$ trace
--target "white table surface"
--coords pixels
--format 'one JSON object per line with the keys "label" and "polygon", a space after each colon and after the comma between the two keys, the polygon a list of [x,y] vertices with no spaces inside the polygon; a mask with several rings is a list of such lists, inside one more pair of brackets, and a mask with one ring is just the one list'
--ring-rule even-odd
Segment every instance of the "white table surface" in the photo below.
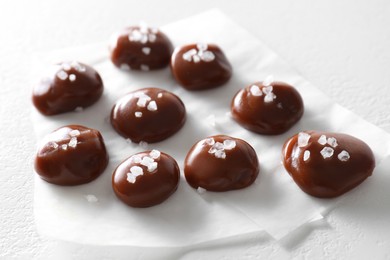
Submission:
{"label": "white table surface", "polygon": [[37,259],[166,259],[284,259],[288,258],[311,259],[390,259],[390,213],[387,217],[389,225],[375,225],[376,217],[361,216],[351,208],[359,206],[359,201],[351,200],[345,201],[327,216],[327,222],[319,222],[313,231],[300,231],[301,242],[283,246],[265,237],[255,240],[226,242],[214,247],[202,246],[182,249],[154,250],[91,247],[56,241],[40,237],[35,230],[32,204],[33,194],[32,158],[35,150],[35,139],[30,120],[30,100],[31,82],[29,78],[30,54],[39,51],[48,51],[107,40],[112,32],[124,26],[144,20],[153,25],[159,26],[213,8],[219,8],[239,24],[247,29],[274,50],[304,76],[336,101],[376,125],[390,132],[390,29],[390,1],[382,0],[367,1],[347,0],[337,1],[287,0],[267,1],[263,0],[219,1],[156,0],[86,1],[20,1],[0,1],[0,112],[1,116],[0,183],[0,258]]}

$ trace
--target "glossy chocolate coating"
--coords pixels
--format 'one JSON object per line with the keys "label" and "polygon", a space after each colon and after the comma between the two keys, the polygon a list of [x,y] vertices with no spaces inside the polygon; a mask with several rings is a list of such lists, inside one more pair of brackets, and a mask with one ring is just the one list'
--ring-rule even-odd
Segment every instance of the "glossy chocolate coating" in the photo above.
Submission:
{"label": "glossy chocolate coating", "polygon": [[57,65],[55,65],[49,75],[41,80],[36,86],[34,86],[32,99],[33,103],[40,113],[49,116],[76,110],[90,106],[96,102],[101,96],[103,92],[103,83],[99,74],[91,67],[85,64],[74,61],[72,62],[63,62]]}
{"label": "glossy chocolate coating", "polygon": [[196,143],[190,150],[186,156],[184,168],[185,177],[188,183],[194,188],[200,187],[209,191],[215,191],[220,192],[245,188],[253,183],[258,175],[260,169],[258,159],[255,151],[248,143],[243,140],[223,135],[218,135],[209,137]]}
{"label": "glossy chocolate coating", "polygon": [[112,62],[119,68],[127,70],[154,70],[163,68],[169,65],[170,58],[173,51],[173,47],[168,37],[163,33],[157,29],[144,26],[133,26],[123,29],[118,35],[114,37],[110,47]]}
{"label": "glossy chocolate coating", "polygon": [[[164,201],[175,192],[178,186],[180,175],[180,170],[176,161],[169,155],[155,150],[139,153],[130,157],[121,163],[115,170],[112,176],[112,183],[113,189],[117,197],[129,206],[142,208],[156,205],[161,203]],[[144,157],[147,157],[150,161],[145,160]],[[153,156],[153,153],[159,156]],[[155,166],[152,165],[156,162]]]}
{"label": "glossy chocolate coating", "polygon": [[[326,198],[337,197],[357,186],[373,173],[375,165],[375,159],[372,151],[368,145],[362,141],[349,135],[339,133],[335,133],[308,131],[295,135],[285,142],[283,149],[283,162],[286,169],[298,186],[305,192],[315,197]],[[311,138],[306,142],[308,135]]]}
{"label": "glossy chocolate coating", "polygon": [[231,110],[232,116],[240,125],[249,130],[260,134],[273,135],[282,134],[292,127],[302,117],[304,110],[303,100],[297,90],[288,84],[280,82],[273,82],[268,85],[270,86],[264,86],[263,82],[257,82],[246,87],[238,92],[233,99],[231,105]]}
{"label": "glossy chocolate coating", "polygon": [[185,88],[189,90],[197,90],[208,89],[220,86],[226,83],[231,78],[232,72],[232,67],[225,55],[217,45],[211,44],[189,44],[175,49],[171,59],[171,71],[177,82]]}
{"label": "glossy chocolate coating", "polygon": [[43,142],[40,146],[35,159],[35,170],[42,179],[50,183],[66,186],[71,185],[77,185],[90,182],[98,177],[105,169],[108,163],[108,157],[103,139],[99,131],[79,125],[67,125],[56,130],[44,138]]}
{"label": "glossy chocolate coating", "polygon": [[111,124],[118,133],[136,143],[142,141],[150,143],[162,141],[175,133],[184,125],[186,118],[186,111],[183,103],[179,97],[168,91],[156,88],[146,88],[131,92],[126,95],[117,101],[112,110],[111,115]]}

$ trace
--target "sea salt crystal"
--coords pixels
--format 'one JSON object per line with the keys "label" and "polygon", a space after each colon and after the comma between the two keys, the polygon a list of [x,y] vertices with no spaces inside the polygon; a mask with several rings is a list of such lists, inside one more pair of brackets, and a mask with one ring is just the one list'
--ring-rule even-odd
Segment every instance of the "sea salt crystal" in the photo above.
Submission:
{"label": "sea salt crystal", "polygon": [[139,94],[134,96],[138,97],[137,106],[142,107],[146,107],[146,103],[152,99],[147,95],[143,93],[136,93]]}
{"label": "sea salt crystal", "polygon": [[143,160],[142,159],[139,155],[135,155],[131,157],[131,161],[135,163],[139,163]]}
{"label": "sea salt crystal", "polygon": [[129,41],[140,41],[142,37],[142,35],[140,31],[138,30],[134,30],[130,33],[129,37]]}
{"label": "sea salt crystal", "polygon": [[64,71],[63,70],[59,71],[56,75],[60,80],[66,80],[68,78],[68,74]]}
{"label": "sea salt crystal", "polygon": [[84,196],[89,203],[94,203],[98,202],[98,199],[95,195],[89,194]]}
{"label": "sea salt crystal", "polygon": [[250,88],[250,93],[254,96],[262,96],[263,93],[262,92],[259,87],[260,86],[254,85],[253,84]]}
{"label": "sea salt crystal", "polygon": [[310,158],[310,151],[306,150],[304,153],[303,160],[306,161]]}
{"label": "sea salt crystal", "polygon": [[325,145],[327,142],[327,137],[325,135],[321,135],[319,139],[318,138],[318,143],[322,145]]}
{"label": "sea salt crystal", "polygon": [[71,69],[71,65],[68,63],[62,63],[62,67],[65,71],[69,71]]}
{"label": "sea salt crystal", "polygon": [[205,139],[204,143],[208,144],[209,145],[214,145],[215,144],[215,140],[212,138],[208,138],[206,139]]}
{"label": "sea salt crystal", "polygon": [[135,177],[132,173],[127,173],[127,181],[130,183],[135,183],[136,179],[136,175]]}
{"label": "sea salt crystal", "polygon": [[224,150],[217,150],[215,153],[215,157],[218,158],[225,159],[226,157],[226,152],[225,154]]}
{"label": "sea salt crystal", "polygon": [[158,93],[157,98],[162,98],[163,97],[163,93]]}
{"label": "sea salt crystal", "polygon": [[223,144],[223,148],[226,150],[230,150],[236,147],[236,142],[233,140],[224,140]]}
{"label": "sea salt crystal", "polygon": [[152,163],[154,162],[154,159],[150,158],[152,157],[145,156],[142,158],[142,162],[141,160],[140,164],[145,166],[147,167]]}
{"label": "sea salt crystal", "polygon": [[76,75],[74,74],[70,74],[69,76],[69,80],[72,82],[76,80]]}
{"label": "sea salt crystal", "polygon": [[136,111],[135,113],[135,117],[139,118],[142,117],[142,112]]}
{"label": "sea salt crystal", "polygon": [[79,130],[76,129],[71,131],[70,130],[69,135],[72,137],[79,136],[81,134]]}
{"label": "sea salt crystal", "polygon": [[155,34],[149,34],[148,37],[149,42],[155,42],[157,37]]}
{"label": "sea salt crystal", "polygon": [[192,56],[194,56],[197,52],[197,50],[195,49],[191,49],[189,50],[182,55],[183,59],[190,62],[192,61]]}
{"label": "sea salt crystal", "polygon": [[192,56],[192,58],[194,62],[195,63],[196,63],[200,62],[201,58],[196,54]]}
{"label": "sea salt crystal", "polygon": [[210,62],[214,60],[215,58],[215,56],[213,52],[209,51],[205,51],[205,52],[200,55],[199,55],[201,59],[202,60],[206,62]]}
{"label": "sea salt crystal", "polygon": [[75,148],[77,145],[77,138],[76,137],[72,137],[69,142],[68,145],[70,147]]}
{"label": "sea salt crystal", "polygon": [[152,157],[150,158],[157,159],[160,157],[161,153],[159,150],[155,150],[155,149],[153,150],[148,154]]}
{"label": "sea salt crystal", "polygon": [[85,72],[86,70],[86,68],[76,61],[73,61],[71,64],[71,66],[77,70],[77,71],[81,72]]}
{"label": "sea salt crystal", "polygon": [[142,50],[142,51],[145,55],[149,55],[151,51],[151,48],[147,47],[143,47]]}
{"label": "sea salt crystal", "polygon": [[64,144],[62,146],[61,144],[61,148],[64,150],[67,150],[67,146],[68,145]]}
{"label": "sea salt crystal", "polygon": [[199,187],[198,186],[197,191],[199,194],[204,194],[207,190],[201,187]]}
{"label": "sea salt crystal", "polygon": [[340,161],[344,161],[344,162],[349,160],[350,158],[350,156],[348,152],[344,150],[342,151],[338,154],[338,158]]}
{"label": "sea salt crystal", "polygon": [[207,50],[208,46],[207,44],[203,43],[199,43],[197,44],[197,48],[199,51],[203,51]]}
{"label": "sea salt crystal", "polygon": [[155,101],[151,101],[151,103],[150,101],[147,107],[148,110],[151,111],[156,111],[158,109],[157,106],[156,102]]}
{"label": "sea salt crystal", "polygon": [[143,171],[143,169],[139,166],[132,166],[130,169],[130,173],[134,176],[136,177],[144,174]]}
{"label": "sea salt crystal", "polygon": [[308,134],[304,132],[300,132],[298,135],[298,147],[303,147],[307,146],[311,136]]}
{"label": "sea salt crystal", "polygon": [[328,147],[324,147],[321,151],[322,152],[320,152],[324,159],[332,157],[334,152],[333,148]]}
{"label": "sea salt crystal", "polygon": [[332,137],[330,137],[329,139],[328,137],[327,143],[334,148],[338,146],[338,144],[336,138]]}
{"label": "sea salt crystal", "polygon": [[276,97],[277,96],[272,93],[268,93],[270,94],[266,94],[264,98],[264,102],[267,103],[273,102],[273,101]]}
{"label": "sea salt crystal", "polygon": [[271,86],[265,86],[267,87],[263,87],[262,90],[263,91],[265,95],[271,94],[273,91],[273,87]]}
{"label": "sea salt crystal", "polygon": [[151,163],[147,166],[148,170],[148,172],[152,172],[156,170],[158,166],[158,163],[157,162],[153,162]]}
{"label": "sea salt crystal", "polygon": [[140,69],[143,71],[149,71],[149,66],[147,65],[142,64],[141,66],[140,64]]}
{"label": "sea salt crystal", "polygon": [[57,149],[59,145],[55,142],[50,142],[50,146],[54,148],[55,149]]}
{"label": "sea salt crystal", "polygon": [[144,141],[140,141],[139,144],[140,147],[144,149],[146,149],[148,147],[148,143]]}
{"label": "sea salt crystal", "polygon": [[263,86],[269,86],[274,82],[274,78],[273,75],[268,75],[270,76],[267,76],[265,80],[263,82]]}

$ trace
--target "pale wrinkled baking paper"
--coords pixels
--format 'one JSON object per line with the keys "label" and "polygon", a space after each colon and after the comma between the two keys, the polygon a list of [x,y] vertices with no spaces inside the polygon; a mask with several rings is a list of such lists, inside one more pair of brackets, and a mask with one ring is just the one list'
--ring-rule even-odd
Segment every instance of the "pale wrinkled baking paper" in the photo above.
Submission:
{"label": "pale wrinkled baking paper", "polygon": [[[123,72],[114,67],[108,57],[107,43],[83,47],[38,56],[34,63],[34,75],[42,74],[42,69],[49,64],[64,60],[77,60],[92,65],[102,76],[105,86],[105,92],[99,102],[79,113],[74,112],[52,117],[45,117],[33,111],[33,123],[39,139],[58,127],[68,124],[80,124],[100,130],[104,137],[110,157],[109,166],[99,178],[91,183],[75,187],[62,187],[49,184],[36,177],[35,186],[35,215],[38,229],[42,234],[60,239],[82,243],[106,245],[126,245],[146,247],[185,246],[264,230],[276,239],[281,239],[297,228],[311,220],[321,218],[321,214],[336,204],[337,199],[327,200],[316,199],[305,194],[298,188],[281,165],[281,146],[287,138],[300,131],[310,129],[343,132],[356,136],[369,144],[375,153],[378,164],[390,151],[390,140],[389,135],[333,102],[257,39],[216,9],[160,28],[171,38],[175,46],[195,42],[216,43],[222,48],[233,66],[234,72],[232,79],[222,87],[211,90],[196,92],[186,91],[175,82],[168,69],[152,72]],[[246,140],[256,149],[261,165],[261,171],[256,183],[246,189],[221,193],[208,192],[201,194],[189,187],[182,175],[178,190],[165,202],[157,206],[145,209],[130,208],[116,198],[111,188],[111,175],[115,167],[123,160],[131,155],[144,149],[136,145],[128,143],[112,129],[107,119],[113,105],[118,98],[130,91],[145,87],[159,87],[173,92],[183,100],[186,106],[188,119],[182,130],[163,142],[149,145],[147,149],[157,149],[172,155],[183,169],[183,161],[187,152],[196,141],[215,134],[226,134]],[[231,99],[239,89],[253,82],[262,80],[271,73],[276,80],[284,81],[296,87],[301,94],[305,104],[304,117],[287,133],[277,136],[262,136],[247,131],[231,120],[228,115]]]}

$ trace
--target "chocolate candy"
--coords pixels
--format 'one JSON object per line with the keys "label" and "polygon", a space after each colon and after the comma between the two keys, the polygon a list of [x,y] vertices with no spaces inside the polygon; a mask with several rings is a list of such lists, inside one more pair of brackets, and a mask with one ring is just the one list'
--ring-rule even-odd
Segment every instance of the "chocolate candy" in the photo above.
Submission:
{"label": "chocolate candy", "polygon": [[77,185],[90,182],[98,177],[104,170],[108,163],[108,157],[103,139],[99,131],[79,125],[67,125],[56,130],[44,138],[43,142],[40,146],[35,159],[35,170],[42,179],[50,183],[66,186],[69,185]]}
{"label": "chocolate candy", "polygon": [[217,45],[211,44],[189,44],[176,49],[173,54],[171,60],[171,71],[177,82],[185,88],[189,90],[200,90],[213,88],[224,84],[231,78],[232,72],[232,67],[223,52]]}
{"label": "chocolate candy", "polygon": [[259,162],[255,150],[246,142],[240,139],[222,135],[218,135],[209,137],[196,143],[190,150],[186,156],[184,170],[186,181],[194,188],[198,188],[205,189],[209,191],[226,191],[245,188],[253,183],[258,175],[259,171]]}
{"label": "chocolate candy", "polygon": [[375,166],[375,161],[374,156],[369,146],[362,141],[356,138],[345,134],[310,131],[306,131],[298,134],[292,137],[284,143],[283,154],[283,162],[286,169],[298,186],[305,192],[315,197],[326,198],[337,197],[352,189],[361,183],[372,174]]}
{"label": "chocolate candy", "polygon": [[140,26],[134,26],[126,28],[113,38],[113,41],[110,47],[112,62],[118,67],[125,70],[142,70],[144,71],[160,69],[168,66],[173,49],[172,44],[166,35],[157,29],[155,28],[150,28],[143,24]]}
{"label": "chocolate candy", "polygon": [[285,83],[279,82],[273,82],[272,78],[268,77],[264,82],[259,82],[251,84],[238,92],[233,99],[231,105],[231,110],[232,116],[240,125],[249,130],[260,134],[271,135],[277,135],[285,132],[293,126],[303,116],[304,108],[302,98],[295,88]]}
{"label": "chocolate candy", "polygon": [[103,83],[99,74],[91,67],[73,60],[72,62],[63,62],[54,66],[49,76],[44,78],[34,87],[32,101],[38,111],[45,115],[49,116],[76,110],[80,110],[93,104],[100,98],[103,92]]}
{"label": "chocolate candy", "polygon": [[117,101],[112,110],[111,115],[111,124],[118,133],[136,143],[142,141],[150,143],[161,141],[176,133],[184,124],[186,119],[186,111],[183,102],[177,96],[170,92],[156,88],[146,88],[131,92],[126,95]]}
{"label": "chocolate candy", "polygon": [[180,175],[180,170],[176,161],[170,156],[157,150],[153,150],[136,154],[123,161],[115,170],[112,176],[112,183],[113,189],[117,197],[129,206],[136,207],[148,207],[159,204],[166,200],[169,196],[175,192],[178,186]]}

